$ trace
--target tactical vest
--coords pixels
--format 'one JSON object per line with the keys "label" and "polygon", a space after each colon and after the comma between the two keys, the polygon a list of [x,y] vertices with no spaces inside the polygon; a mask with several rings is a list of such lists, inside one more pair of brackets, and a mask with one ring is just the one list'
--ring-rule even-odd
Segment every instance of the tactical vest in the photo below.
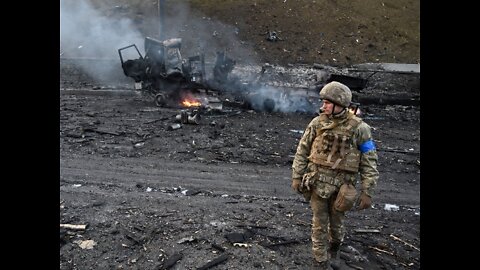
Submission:
{"label": "tactical vest", "polygon": [[314,163],[328,168],[334,170],[341,170],[354,173],[358,172],[360,161],[360,151],[354,146],[353,139],[353,134],[356,127],[361,123],[361,119],[351,114],[345,119],[333,122],[328,119],[327,115],[321,114],[320,117],[320,124],[316,131],[316,136],[312,145],[309,160]]}

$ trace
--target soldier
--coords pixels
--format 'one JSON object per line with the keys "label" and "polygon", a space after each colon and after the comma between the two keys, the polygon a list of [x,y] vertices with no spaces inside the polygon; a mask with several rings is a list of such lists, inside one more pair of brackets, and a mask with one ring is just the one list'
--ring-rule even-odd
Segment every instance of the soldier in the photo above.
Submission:
{"label": "soldier", "polygon": [[[345,85],[334,81],[325,85],[320,92],[320,97],[323,101],[319,116],[315,117],[308,125],[298,145],[292,167],[292,189],[304,195],[305,199],[309,201],[313,213],[311,238],[315,269],[331,269],[330,262],[335,260],[345,234],[344,224],[345,212],[350,210],[356,202],[358,210],[370,208],[372,203],[372,196],[379,174],[377,168],[377,155],[375,145],[372,139],[370,126],[364,122],[349,109],[352,96],[350,89]],[[361,185],[361,191],[360,196],[356,196],[355,184],[357,175],[360,175]]]}

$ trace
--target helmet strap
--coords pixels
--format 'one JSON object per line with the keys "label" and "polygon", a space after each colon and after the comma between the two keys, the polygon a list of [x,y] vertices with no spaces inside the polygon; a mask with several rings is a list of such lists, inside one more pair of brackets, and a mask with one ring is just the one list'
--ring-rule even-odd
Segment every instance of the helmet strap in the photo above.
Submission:
{"label": "helmet strap", "polygon": [[344,106],[343,108],[340,112],[336,113],[335,112],[335,107],[337,106],[334,102],[333,104],[332,111],[332,115],[336,115],[340,114],[345,111],[346,108]]}

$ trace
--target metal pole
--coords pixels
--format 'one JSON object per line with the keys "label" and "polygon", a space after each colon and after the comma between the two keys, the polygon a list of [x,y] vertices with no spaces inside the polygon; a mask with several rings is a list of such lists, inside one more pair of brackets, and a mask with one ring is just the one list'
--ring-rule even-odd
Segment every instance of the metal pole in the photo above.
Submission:
{"label": "metal pole", "polygon": [[164,32],[163,34],[164,24],[164,13],[165,15],[164,8],[164,0],[159,0],[157,1],[158,5],[158,9],[159,23],[159,40],[163,40],[164,36],[163,38]]}

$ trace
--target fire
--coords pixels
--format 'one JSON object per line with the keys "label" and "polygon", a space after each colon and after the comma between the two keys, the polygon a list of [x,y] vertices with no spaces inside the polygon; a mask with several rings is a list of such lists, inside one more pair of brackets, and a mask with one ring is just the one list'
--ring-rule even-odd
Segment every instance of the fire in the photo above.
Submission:
{"label": "fire", "polygon": [[202,102],[203,98],[200,96],[191,92],[188,90],[184,90],[181,94],[181,100],[180,105],[182,105],[184,107],[201,107],[203,103]]}
{"label": "fire", "polygon": [[202,103],[197,100],[186,98],[180,103],[185,107],[200,107]]}

